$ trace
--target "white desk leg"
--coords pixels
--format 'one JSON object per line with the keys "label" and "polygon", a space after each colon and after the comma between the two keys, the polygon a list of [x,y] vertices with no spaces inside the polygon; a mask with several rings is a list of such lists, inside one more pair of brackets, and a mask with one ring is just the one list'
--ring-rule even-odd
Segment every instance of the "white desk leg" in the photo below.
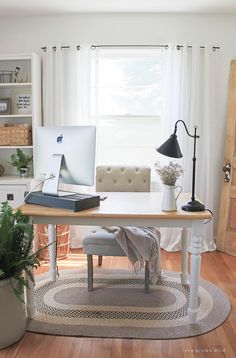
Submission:
{"label": "white desk leg", "polygon": [[192,254],[191,252],[190,273],[190,300],[188,312],[188,316],[190,323],[194,323],[196,320],[198,308],[197,310],[198,295],[199,283],[200,276],[201,258],[201,243],[203,231],[203,221],[194,221],[192,225],[192,235],[191,246]]}
{"label": "white desk leg", "polygon": [[51,281],[55,282],[57,277],[56,264],[56,226],[52,224],[49,224],[48,227],[48,240],[51,245],[48,247],[49,251],[50,263],[50,277]]}
{"label": "white desk leg", "polygon": [[181,283],[182,285],[186,285],[188,281],[188,257],[189,239],[189,235],[190,229],[186,228],[182,228],[181,239],[182,248],[181,253],[181,273],[180,275],[181,279]]}

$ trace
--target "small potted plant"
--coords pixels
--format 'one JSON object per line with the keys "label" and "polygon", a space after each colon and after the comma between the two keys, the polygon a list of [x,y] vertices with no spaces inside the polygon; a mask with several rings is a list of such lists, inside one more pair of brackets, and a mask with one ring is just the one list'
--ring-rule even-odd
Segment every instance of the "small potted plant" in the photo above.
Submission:
{"label": "small potted plant", "polygon": [[23,296],[24,292],[24,287],[28,285],[28,280],[24,275],[25,271],[28,275],[29,279],[34,282],[33,276],[29,268],[37,268],[40,264],[37,257],[37,252],[31,254],[31,249],[33,238],[33,227],[29,222],[29,218],[22,214],[20,210],[13,210],[6,201],[2,206],[0,214],[0,315],[1,319],[0,332],[0,348],[8,346],[14,343],[24,335],[26,327],[26,315]]}
{"label": "small potted plant", "polygon": [[19,172],[21,177],[28,177],[31,163],[32,165],[33,156],[28,155],[21,150],[22,149],[17,148],[17,152],[11,155],[11,161],[9,162],[12,166],[16,167],[17,172]]}
{"label": "small potted plant", "polygon": [[[180,193],[181,193],[182,189],[181,185],[176,186],[176,182],[179,177],[184,173],[183,168],[178,164],[171,161],[170,161],[168,165],[160,166],[157,162],[156,165],[156,170],[159,175],[161,180],[164,185],[164,192],[162,206],[162,210],[165,211],[173,211],[177,210],[177,206],[176,202]],[[176,189],[179,188],[179,192],[177,196],[175,194],[175,189]]]}

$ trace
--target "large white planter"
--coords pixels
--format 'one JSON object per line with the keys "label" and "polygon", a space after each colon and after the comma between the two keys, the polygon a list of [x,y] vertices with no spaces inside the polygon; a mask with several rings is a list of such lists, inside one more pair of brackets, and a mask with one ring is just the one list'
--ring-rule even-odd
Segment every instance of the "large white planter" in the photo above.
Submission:
{"label": "large white planter", "polygon": [[8,346],[14,343],[20,339],[24,335],[26,327],[26,318],[25,305],[17,299],[10,284],[10,282],[7,278],[6,280],[0,280],[0,349]]}

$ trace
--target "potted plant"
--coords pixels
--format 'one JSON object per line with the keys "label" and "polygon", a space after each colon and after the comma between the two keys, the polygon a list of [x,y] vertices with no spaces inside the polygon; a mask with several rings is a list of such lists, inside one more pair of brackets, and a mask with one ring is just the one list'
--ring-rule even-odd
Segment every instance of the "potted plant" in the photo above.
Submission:
{"label": "potted plant", "polygon": [[32,165],[33,156],[28,155],[21,150],[22,149],[17,148],[17,152],[11,155],[11,161],[9,162],[12,166],[16,167],[17,172],[19,172],[21,177],[27,177],[29,173],[30,167],[31,163]]}
{"label": "potted plant", "polygon": [[0,315],[1,319],[0,332],[0,349],[14,343],[24,335],[26,326],[26,314],[23,296],[25,286],[28,286],[28,281],[24,274],[26,272],[30,280],[34,281],[33,276],[29,269],[32,268],[37,268],[40,264],[37,258],[37,252],[31,255],[31,249],[33,238],[33,227],[29,222],[29,218],[22,214],[20,210],[13,210],[6,201],[2,206],[0,214]]}
{"label": "potted plant", "polygon": [[[182,188],[180,185],[176,186],[176,182],[179,177],[184,173],[183,168],[178,164],[171,161],[170,161],[168,165],[160,166],[160,164],[156,162],[156,170],[159,175],[162,182],[164,186],[164,192],[162,206],[162,210],[165,211],[173,211],[177,210],[177,207],[176,202],[182,190]],[[179,188],[179,192],[177,196],[175,195],[175,191],[178,187]]]}

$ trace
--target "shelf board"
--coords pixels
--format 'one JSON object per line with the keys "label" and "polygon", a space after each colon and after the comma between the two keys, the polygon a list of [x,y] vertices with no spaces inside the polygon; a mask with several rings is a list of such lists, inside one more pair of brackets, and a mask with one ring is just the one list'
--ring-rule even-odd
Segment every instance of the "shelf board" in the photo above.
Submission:
{"label": "shelf board", "polygon": [[32,118],[32,114],[12,114],[10,115],[0,115],[0,118]]}
{"label": "shelf board", "polygon": [[0,88],[18,87],[30,87],[32,83],[30,82],[22,82],[20,83],[0,83]]}
{"label": "shelf board", "polygon": [[0,149],[13,149],[20,148],[27,149],[31,149],[34,147],[32,145],[28,146],[22,146],[18,145],[14,146],[4,146],[0,145]]}
{"label": "shelf board", "polygon": [[32,114],[16,114],[4,115],[4,114],[2,115],[1,113],[0,118],[31,118],[32,116]]}
{"label": "shelf board", "polygon": [[4,176],[0,177],[0,185],[24,185],[30,183],[33,178],[34,177],[31,177],[21,178],[20,175],[2,175]]}

